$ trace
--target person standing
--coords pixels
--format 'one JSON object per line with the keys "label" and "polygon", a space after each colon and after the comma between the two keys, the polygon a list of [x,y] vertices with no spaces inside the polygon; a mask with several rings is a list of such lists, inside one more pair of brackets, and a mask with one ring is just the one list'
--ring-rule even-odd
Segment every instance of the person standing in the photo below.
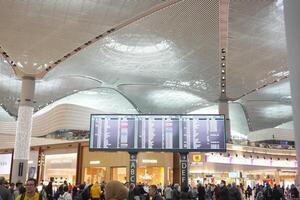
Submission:
{"label": "person standing", "polygon": [[134,195],[135,197],[134,192],[135,184],[133,183],[132,182],[129,186],[129,188],[127,200],[135,200]]}
{"label": "person standing", "polygon": [[204,187],[200,182],[197,189],[198,191],[198,200],[205,200],[205,198],[206,192]]}
{"label": "person standing", "polygon": [[53,188],[52,181],[50,181],[46,187],[45,189],[47,198],[47,200],[53,200]]}
{"label": "person standing", "polygon": [[252,195],[252,190],[250,186],[248,184],[247,190],[246,188],[245,194],[246,200],[250,200],[250,199]]}
{"label": "person standing", "polygon": [[35,179],[31,178],[30,177],[27,181],[26,186],[26,192],[22,194],[21,194],[15,199],[18,200],[45,200],[45,198],[37,192],[37,181]]}
{"label": "person standing", "polygon": [[5,186],[5,182],[6,182],[4,177],[0,177],[0,197],[4,200],[12,200],[12,196],[10,192]]}
{"label": "person standing", "polygon": [[295,185],[293,183],[291,186],[291,192],[290,190],[291,196],[291,198],[295,199],[293,198],[299,198],[299,192]]}
{"label": "person standing", "polygon": [[172,194],[173,198],[171,199],[176,200],[180,200],[180,188],[179,184],[174,184],[173,195]]}
{"label": "person standing", "polygon": [[237,183],[232,183],[232,185],[229,189],[228,187],[229,193],[229,199],[232,200],[242,200],[241,192],[239,188],[240,187],[235,184]]}
{"label": "person standing", "polygon": [[20,191],[23,186],[24,185],[20,182],[17,182],[16,185],[16,187],[14,191],[14,195],[13,196],[15,200],[20,193],[21,195],[21,192]]}
{"label": "person standing", "polygon": [[171,186],[169,185],[167,185],[164,191],[164,195],[166,199],[167,200],[172,200],[172,191],[173,193]]}
{"label": "person standing", "polygon": [[220,198],[218,199],[223,200],[229,200],[229,192],[227,187],[226,186],[226,182],[223,180],[222,179],[220,186]]}
{"label": "person standing", "polygon": [[98,182],[96,182],[91,188],[91,200],[98,200],[100,199],[101,191],[100,186]]}
{"label": "person standing", "polygon": [[63,194],[59,196],[58,200],[72,200],[72,197],[70,193],[69,194],[69,190],[68,186],[64,185],[63,184],[63,189],[64,193]]}
{"label": "person standing", "polygon": [[151,185],[149,188],[149,193],[147,197],[146,196],[146,200],[149,200],[150,198],[150,196],[152,200],[162,200],[162,197],[159,195],[157,186],[155,185]]}
{"label": "person standing", "polygon": [[124,185],[121,182],[117,181],[112,181],[108,183],[107,184],[105,188],[105,200],[122,200],[126,199],[128,195],[128,191]]}

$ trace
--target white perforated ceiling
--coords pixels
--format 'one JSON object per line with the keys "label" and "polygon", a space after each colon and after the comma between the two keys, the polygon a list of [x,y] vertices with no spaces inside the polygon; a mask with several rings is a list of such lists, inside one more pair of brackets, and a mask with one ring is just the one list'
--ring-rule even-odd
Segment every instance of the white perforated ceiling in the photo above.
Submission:
{"label": "white perforated ceiling", "polygon": [[121,85],[117,88],[130,99],[132,99],[142,113],[153,114],[177,114],[186,113],[197,108],[201,108],[206,107],[212,104],[194,93],[193,92],[176,88],[164,87],[152,85]]}
{"label": "white perforated ceiling", "polygon": [[40,115],[52,109],[56,106],[63,104],[71,104],[93,109],[101,111],[103,113],[114,114],[118,113],[131,114],[136,114],[137,112],[135,105],[132,105],[124,96],[113,89],[105,88],[100,88],[96,89],[88,90],[81,91],[69,96],[65,97],[54,102],[48,105],[44,108],[34,114],[34,116]]}
{"label": "white perforated ceiling", "polygon": [[290,83],[288,80],[284,80],[275,84],[270,85],[242,98],[240,101],[244,106],[250,120],[252,130],[258,130],[260,129],[274,127],[286,122],[291,121],[293,116],[291,102]]}
{"label": "white perforated ceiling", "polygon": [[[241,102],[247,113],[253,129],[272,127],[290,120],[292,115],[290,104],[290,90],[287,86],[290,82],[284,81],[255,91],[268,83],[287,77],[289,73],[287,67],[282,0],[253,0],[249,1],[231,0],[229,6],[228,41],[226,42],[227,34],[222,31],[223,39],[219,39],[220,29],[225,30],[226,24],[223,20],[220,28],[219,11],[226,12],[226,8],[219,8],[219,0],[146,0],[104,0],[98,1],[72,0],[44,1],[0,0],[0,45],[20,69],[30,72],[41,71],[81,45],[88,44],[86,48],[81,50],[59,63],[41,80],[37,81],[35,110],[63,97],[88,89],[102,87],[110,87],[117,90],[110,90],[109,95],[99,95],[107,112],[123,112],[127,109],[132,109],[131,104],[139,111],[147,113],[184,113],[216,103],[220,95],[219,46],[221,42],[229,46],[226,52],[227,72],[227,95],[231,98],[238,98],[244,95]],[[11,67],[0,57],[0,104],[12,114],[16,116],[21,83],[15,76]],[[134,16],[144,17],[108,34],[91,44],[87,41],[108,31]],[[116,102],[116,107],[109,107],[109,101]],[[163,9],[157,5],[167,5]]]}
{"label": "white perforated ceiling", "polygon": [[[195,82],[195,89],[203,92],[203,98],[212,100],[216,100],[219,95],[218,50],[219,44],[218,23],[219,25],[218,16],[219,9],[217,0],[206,1],[191,0],[180,2],[150,15],[124,28],[101,40],[62,63],[49,73],[46,78],[55,77],[62,74],[83,74],[97,78],[106,83],[116,86],[120,84],[143,84],[148,83],[161,85],[172,82],[189,82],[192,88]],[[89,70],[85,70],[87,66]]]}
{"label": "white perforated ceiling", "polygon": [[6,51],[8,55],[14,59],[15,63],[25,71],[30,73],[43,70],[50,64],[97,35],[110,29],[114,26],[129,18],[131,18],[163,2],[162,0],[104,0],[98,1],[74,0],[42,0],[34,1],[12,0],[0,0],[0,39],[2,48]]}
{"label": "white perforated ceiling", "polygon": [[245,1],[233,0],[230,4],[228,31],[229,29],[227,66],[227,95],[232,98],[237,98],[250,91],[273,81],[284,77],[288,75],[287,68],[287,58],[282,1],[266,0]]}

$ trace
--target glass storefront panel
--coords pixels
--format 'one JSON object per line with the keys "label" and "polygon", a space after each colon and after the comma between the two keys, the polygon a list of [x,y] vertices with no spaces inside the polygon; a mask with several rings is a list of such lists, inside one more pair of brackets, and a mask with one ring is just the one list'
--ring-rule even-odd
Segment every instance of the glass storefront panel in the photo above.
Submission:
{"label": "glass storefront panel", "polygon": [[137,183],[144,183],[150,185],[154,184],[156,185],[161,184],[159,185],[164,185],[164,167],[148,166],[142,166],[137,168]]}
{"label": "glass storefront panel", "polygon": [[125,167],[111,167],[111,180],[116,180],[121,182],[124,183],[127,181],[127,168]]}
{"label": "glass storefront panel", "polygon": [[85,168],[84,173],[84,181],[89,184],[94,184],[96,182],[100,183],[106,179],[106,168],[104,167],[87,167],[89,168]]}
{"label": "glass storefront panel", "polygon": [[44,176],[43,175],[45,182],[49,181],[52,176],[54,179],[54,184],[57,185],[61,185],[65,181],[69,182],[67,183],[75,184],[76,180],[76,173],[77,157],[77,153],[69,153],[67,154],[61,154],[45,155],[45,159]]}
{"label": "glass storefront panel", "polygon": [[0,177],[5,177],[6,180],[9,180],[10,172],[11,168],[11,164],[12,154],[0,154]]}

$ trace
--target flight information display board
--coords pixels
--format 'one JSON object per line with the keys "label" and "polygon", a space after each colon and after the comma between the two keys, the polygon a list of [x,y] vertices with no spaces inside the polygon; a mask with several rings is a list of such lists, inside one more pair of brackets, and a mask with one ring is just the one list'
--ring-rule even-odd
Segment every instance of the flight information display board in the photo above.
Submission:
{"label": "flight information display board", "polygon": [[179,116],[138,116],[138,132],[136,133],[138,136],[138,149],[163,149],[168,150],[175,149],[179,149],[179,124],[180,120]]}
{"label": "flight information display board", "polygon": [[180,151],[226,151],[225,134],[225,124],[223,115],[91,115],[90,144],[90,150],[145,150]]}

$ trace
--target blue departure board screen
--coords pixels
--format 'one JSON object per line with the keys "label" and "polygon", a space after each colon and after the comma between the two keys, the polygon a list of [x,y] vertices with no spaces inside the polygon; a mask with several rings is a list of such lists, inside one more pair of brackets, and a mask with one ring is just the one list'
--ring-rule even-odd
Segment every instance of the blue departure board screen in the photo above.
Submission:
{"label": "blue departure board screen", "polygon": [[90,142],[90,150],[149,150],[182,151],[180,150],[193,151],[226,151],[225,134],[225,123],[223,115],[104,115],[100,114],[98,115],[91,115]]}

